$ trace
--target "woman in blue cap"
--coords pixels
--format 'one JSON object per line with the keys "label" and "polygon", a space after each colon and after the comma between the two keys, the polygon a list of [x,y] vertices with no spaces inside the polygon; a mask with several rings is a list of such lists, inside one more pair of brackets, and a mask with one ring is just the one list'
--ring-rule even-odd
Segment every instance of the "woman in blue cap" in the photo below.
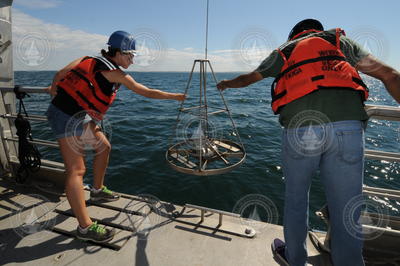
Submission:
{"label": "woman in blue cap", "polygon": [[135,47],[135,40],[132,35],[124,31],[115,31],[108,40],[108,51],[102,50],[100,56],[87,56],[75,60],[56,73],[51,86],[47,88],[54,97],[47,111],[48,121],[58,141],[66,169],[66,180],[65,187],[67,197],[73,211],[79,223],[77,230],[77,238],[99,242],[107,242],[113,238],[114,232],[91,221],[86,208],[83,186],[83,177],[85,173],[84,147],[89,145],[96,151],[93,163],[93,188],[90,194],[90,200],[114,201],[119,199],[119,195],[106,188],[103,184],[111,147],[109,142],[97,123],[102,120],[104,115],[114,100],[118,89],[121,84],[136,93],[149,98],[160,99],[169,99],[181,101],[185,99],[185,94],[171,93],[149,88],[137,82],[129,75],[119,68],[127,69],[132,63],[136,52]]}

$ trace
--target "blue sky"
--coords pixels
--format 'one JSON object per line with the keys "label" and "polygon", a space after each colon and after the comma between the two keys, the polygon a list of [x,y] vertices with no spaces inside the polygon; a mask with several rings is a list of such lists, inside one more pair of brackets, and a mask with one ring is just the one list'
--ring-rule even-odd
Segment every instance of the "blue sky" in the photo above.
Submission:
{"label": "blue sky", "polygon": [[[131,69],[138,71],[189,71],[194,58],[203,57],[205,42],[205,16],[206,0],[148,0],[144,1],[122,0],[107,1],[49,0],[14,0],[13,9],[14,17],[14,40],[28,40],[23,37],[36,31],[41,32],[47,36],[52,47],[48,53],[50,58],[43,64],[36,64],[37,68],[48,69],[56,69],[78,56],[96,52],[104,46],[107,36],[116,30],[126,30],[142,37],[142,41],[148,39],[141,46],[151,53],[155,50],[161,50],[161,55],[146,58],[152,60],[142,61]],[[326,28],[340,27],[346,30],[348,36],[352,37],[378,57],[398,69],[400,68],[400,54],[396,49],[400,47],[399,20],[400,0],[385,0],[383,4],[376,1],[346,1],[342,0],[332,1],[277,1],[255,0],[238,1],[228,0],[210,0],[209,27],[209,54],[216,71],[251,71],[270,51],[285,41],[290,30],[299,20],[311,17],[319,19]],[[15,67],[23,69],[26,65],[21,58],[24,47],[30,46],[30,42],[20,45],[22,50],[17,55]],[[243,50],[253,46],[252,54],[248,50],[243,59]],[[35,64],[31,64],[28,68],[34,68]]]}

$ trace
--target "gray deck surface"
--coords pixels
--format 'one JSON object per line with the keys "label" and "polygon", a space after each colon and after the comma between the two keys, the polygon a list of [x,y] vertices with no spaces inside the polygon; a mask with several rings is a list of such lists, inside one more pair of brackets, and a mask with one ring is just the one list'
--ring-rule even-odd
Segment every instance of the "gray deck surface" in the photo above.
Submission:
{"label": "gray deck surface", "polygon": [[[74,236],[77,223],[64,196],[59,197],[42,191],[34,187],[17,186],[12,182],[0,178],[0,265],[9,265],[17,263],[28,265],[141,265],[183,265],[279,265],[271,253],[270,243],[275,237],[283,238],[283,231],[281,226],[253,221],[250,225],[258,232],[255,238],[241,237],[196,226],[200,218],[197,210],[177,220],[171,219],[171,213],[180,211],[183,207],[165,203],[149,204],[141,199],[127,194],[121,200],[111,203],[94,205],[87,201],[90,217],[118,231],[115,237],[109,244],[101,246],[97,244],[78,240]],[[330,265],[322,262],[328,258],[319,254],[310,242],[308,244],[310,265]],[[224,216],[224,224],[231,226],[244,226],[240,218]],[[214,214],[207,218],[207,225],[218,224],[218,216]]]}

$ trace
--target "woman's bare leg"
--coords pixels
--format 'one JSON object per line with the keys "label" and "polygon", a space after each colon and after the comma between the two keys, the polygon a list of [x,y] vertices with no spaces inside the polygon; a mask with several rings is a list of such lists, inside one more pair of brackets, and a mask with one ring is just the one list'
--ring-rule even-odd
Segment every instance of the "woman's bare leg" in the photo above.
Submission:
{"label": "woman's bare leg", "polygon": [[66,169],[66,176],[67,174],[65,185],[66,191],[66,195],[73,212],[82,228],[86,227],[92,224],[92,221],[89,216],[86,208],[84,191],[83,186],[83,177],[85,173],[85,165],[84,158],[83,154],[77,151],[71,147],[71,142],[68,138],[77,138],[73,136],[60,139],[58,141]]}
{"label": "woman's bare leg", "polygon": [[96,139],[92,143],[92,147],[94,148],[95,152],[93,163],[93,186],[95,189],[99,189],[103,187],[104,183],[104,179],[107,167],[108,167],[109,157],[111,149],[111,145],[104,134],[101,130],[99,126],[95,125],[92,121],[87,126],[86,130],[92,130],[92,135]]}

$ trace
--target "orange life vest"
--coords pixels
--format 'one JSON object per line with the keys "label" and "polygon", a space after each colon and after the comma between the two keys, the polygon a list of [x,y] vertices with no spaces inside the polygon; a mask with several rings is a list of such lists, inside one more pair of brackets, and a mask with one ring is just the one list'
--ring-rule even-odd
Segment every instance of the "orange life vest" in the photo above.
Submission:
{"label": "orange life vest", "polygon": [[76,66],[68,72],[64,78],[57,83],[57,85],[65,90],[84,110],[88,111],[88,114],[95,119],[102,120],[104,115],[114,100],[120,84],[114,84],[114,88],[112,93],[108,95],[104,93],[100,85],[96,80],[95,76],[98,72],[107,71],[115,71],[119,69],[119,67],[105,58],[106,57],[97,56],[99,57],[86,57]]}
{"label": "orange life vest", "polygon": [[340,35],[345,33],[341,29],[337,28],[336,35],[314,30],[303,32],[293,38],[294,39],[300,35],[310,32],[315,32],[310,35],[301,37],[297,40],[288,43],[278,50],[284,61],[284,64],[279,75],[275,79],[271,86],[272,108],[275,114],[279,113],[281,107],[318,89],[333,87],[337,88],[339,87],[351,89],[362,92],[365,101],[368,97],[368,89],[362,80],[356,69],[350,65],[340,47]]}

